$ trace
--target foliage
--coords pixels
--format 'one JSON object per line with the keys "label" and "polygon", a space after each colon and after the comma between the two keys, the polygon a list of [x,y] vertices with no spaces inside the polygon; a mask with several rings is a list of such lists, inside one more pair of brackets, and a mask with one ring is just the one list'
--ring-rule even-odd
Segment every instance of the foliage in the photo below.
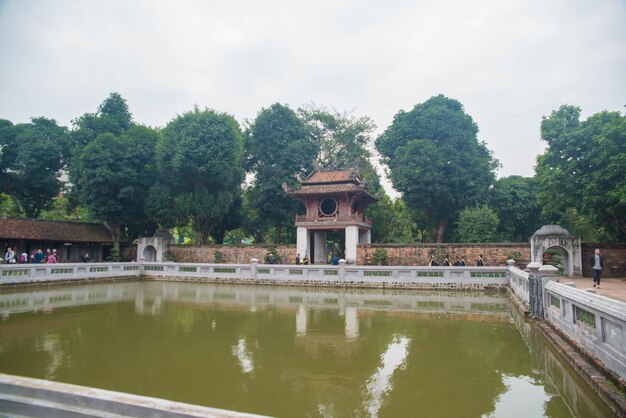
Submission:
{"label": "foliage", "polygon": [[214,254],[214,262],[217,263],[223,263],[223,255],[221,252],[217,251]]}
{"label": "foliage", "polygon": [[22,217],[23,213],[13,198],[9,195],[4,193],[0,193],[0,217]]}
{"label": "foliage", "polygon": [[[540,188],[538,199],[544,214],[551,222],[565,223],[568,215],[572,225],[589,223],[602,235],[615,240],[626,239],[626,150],[626,117],[617,112],[601,112],[593,115],[584,121],[580,121],[580,108],[574,106],[564,105],[546,117],[544,115],[541,125],[541,135],[548,145],[546,152],[537,159],[536,174]],[[576,230],[569,232],[580,233],[584,231]]]}
{"label": "foliage", "polygon": [[51,207],[53,198],[59,194],[62,188],[61,173],[67,153],[68,136],[67,129],[58,125],[53,119],[39,118],[33,118],[31,123],[14,125],[16,154],[12,166],[8,167],[8,183],[5,187],[28,218],[37,218],[42,211]]}
{"label": "foliage", "polygon": [[257,217],[277,230],[275,236],[278,241],[281,235],[280,231],[283,226],[292,226],[295,215],[303,207],[299,202],[289,197],[281,185],[286,184],[291,187],[296,185],[296,175],[307,175],[312,170],[312,163],[319,149],[319,145],[308,133],[307,128],[300,118],[289,107],[276,103],[268,108],[261,110],[247,133],[246,148],[248,167],[255,176],[255,181],[249,192],[252,197],[251,202]]}
{"label": "foliage", "polygon": [[520,259],[522,257],[522,253],[518,251],[513,251],[507,254],[507,260],[512,260],[516,261]]}
{"label": "foliage", "polygon": [[372,256],[372,264],[375,265],[388,265],[388,256],[387,252],[385,248],[377,248],[374,252]]}
{"label": "foliage", "polygon": [[18,144],[16,141],[16,130],[11,122],[0,118],[0,193],[8,193],[10,190],[10,180],[12,167],[14,166],[19,148]]}
{"label": "foliage", "polygon": [[110,133],[114,135],[119,136],[128,130],[133,124],[132,116],[125,101],[120,94],[116,92],[112,92],[101,104],[96,113],[86,113],[72,121],[74,128],[71,134],[73,142],[79,150],[84,146],[92,142],[101,134]]}
{"label": "foliage", "polygon": [[322,169],[344,169],[355,164],[361,166],[371,156],[367,148],[373,132],[376,127],[372,119],[366,116],[358,118],[349,113],[341,114],[335,111],[330,111],[323,107],[311,106],[297,110],[300,116],[308,126],[310,134],[319,145],[319,152],[316,159],[316,164]]}
{"label": "foliage", "polygon": [[108,254],[105,260],[111,262],[119,262],[121,259],[119,248],[119,247],[114,246],[114,247],[110,249]]}
{"label": "foliage", "polygon": [[165,199],[166,207],[157,212],[161,214],[167,213],[169,219],[155,218],[162,225],[174,219],[190,220],[195,231],[198,244],[207,244],[211,230],[222,222],[238,194],[244,177],[243,164],[243,137],[236,121],[232,116],[210,110],[200,110],[196,108],[177,117],[168,123],[157,146],[157,154],[160,186],[170,198]]}
{"label": "foliage", "polygon": [[274,263],[277,264],[281,264],[282,260],[280,253],[278,253],[276,247],[274,246],[269,246],[268,248],[267,246],[267,251],[264,257],[264,261],[266,264],[269,263],[269,259],[270,253],[274,258]]}
{"label": "foliage", "polygon": [[50,209],[41,212],[40,218],[44,219],[65,221],[86,222],[92,221],[89,213],[87,209],[81,206],[72,205],[68,198],[62,194],[53,199],[52,206]]}
{"label": "foliage", "polygon": [[478,128],[470,116],[465,113],[460,102],[440,95],[416,105],[410,112],[400,111],[394,118],[393,122],[376,141],[376,147],[390,171],[390,177],[395,188],[403,194],[403,199],[410,209],[420,213],[424,224],[431,232],[431,239],[442,242],[447,228],[451,220],[456,218],[463,208],[486,202],[489,188],[495,180],[494,171],[498,164],[484,143],[477,140]]}
{"label": "foliage", "polygon": [[421,236],[416,224],[412,219],[411,214],[403,200],[399,199],[392,201],[387,195],[383,195],[379,201],[369,206],[366,210],[366,214],[372,218],[372,242],[381,243],[398,243],[421,242]]}
{"label": "foliage", "polygon": [[499,241],[527,242],[533,234],[544,224],[537,200],[538,185],[535,179],[521,176],[509,176],[497,180],[490,194],[489,205],[496,213],[500,222],[498,227],[497,236]]}
{"label": "foliage", "polygon": [[497,213],[485,205],[480,206],[469,207],[462,210],[459,217],[457,234],[460,242],[493,242],[496,233],[499,221]]}
{"label": "foliage", "polygon": [[122,232],[127,229],[131,238],[140,233],[151,233],[146,231],[150,226],[145,224],[146,220],[144,204],[149,189],[153,183],[156,174],[155,157],[155,146],[158,136],[157,132],[149,128],[141,126],[133,126],[119,137],[109,133],[99,135],[93,142],[89,143],[75,161],[80,177],[72,176],[78,191],[80,201],[89,211],[93,217],[104,222],[111,231],[115,246],[119,245],[119,240]]}

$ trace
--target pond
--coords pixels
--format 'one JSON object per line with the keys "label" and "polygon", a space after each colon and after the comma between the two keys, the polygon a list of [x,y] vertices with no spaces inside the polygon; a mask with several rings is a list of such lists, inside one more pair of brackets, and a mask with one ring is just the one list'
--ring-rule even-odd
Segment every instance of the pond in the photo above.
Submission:
{"label": "pond", "polygon": [[613,416],[595,394],[515,310],[504,293],[478,293],[324,289],[141,281],[12,290],[0,292],[0,372],[101,388],[207,406],[281,417],[606,417]]}

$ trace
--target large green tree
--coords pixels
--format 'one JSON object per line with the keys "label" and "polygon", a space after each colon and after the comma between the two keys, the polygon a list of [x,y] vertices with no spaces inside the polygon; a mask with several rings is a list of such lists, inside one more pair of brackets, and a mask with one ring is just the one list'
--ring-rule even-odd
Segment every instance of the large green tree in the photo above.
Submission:
{"label": "large green tree", "polygon": [[159,136],[155,130],[135,124],[119,136],[109,133],[101,134],[86,146],[78,156],[75,164],[81,176],[72,176],[72,180],[77,188],[80,203],[88,209],[92,217],[105,223],[111,233],[114,244],[113,253],[118,253],[120,239],[123,234],[128,234],[131,239],[140,233],[148,233],[154,231],[146,222],[144,203],[147,197],[148,191],[154,182],[156,175],[155,147]]}
{"label": "large green tree", "polygon": [[164,194],[166,206],[152,212],[167,215],[167,219],[156,219],[162,225],[173,220],[191,220],[199,244],[207,243],[211,230],[221,222],[228,213],[238,194],[244,178],[243,157],[243,136],[237,123],[233,117],[227,114],[196,108],[175,118],[164,128],[162,137],[157,147],[157,156],[159,171],[159,190]]}
{"label": "large green tree", "polygon": [[289,107],[277,103],[260,111],[247,133],[246,148],[248,168],[255,176],[254,184],[251,189],[252,205],[260,219],[275,227],[277,244],[281,236],[281,229],[285,226],[292,228],[294,217],[301,205],[287,195],[282,185],[295,186],[297,175],[306,175],[312,170],[313,162],[319,150],[319,143],[310,135],[306,125]]}
{"label": "large green tree", "polygon": [[376,147],[390,171],[390,177],[395,188],[403,194],[403,198],[409,208],[421,214],[424,225],[431,233],[431,239],[439,242],[443,241],[445,232],[452,220],[456,219],[463,208],[486,202],[489,188],[495,180],[494,172],[498,165],[485,144],[477,139],[478,128],[471,117],[465,113],[461,102],[439,95],[417,105],[409,112],[401,111],[395,115],[393,122],[376,141]]}
{"label": "large green tree", "polygon": [[550,221],[555,221],[567,224],[566,216],[576,215],[587,219],[594,225],[597,232],[596,236],[582,238],[626,239],[626,156],[626,117],[618,112],[602,112],[592,115],[584,121],[580,121],[580,107],[565,105],[543,118],[541,125],[541,134],[548,147],[545,153],[538,158],[536,169],[537,177],[540,187],[538,198],[543,211]]}
{"label": "large green tree", "polygon": [[500,221],[498,228],[497,239],[505,241],[524,242],[528,241],[534,232],[544,224],[540,208],[537,201],[538,184],[535,178],[515,175],[501,178],[496,181],[490,195],[489,205],[497,214]]}
{"label": "large green tree", "polygon": [[0,192],[6,193],[10,192],[11,185],[10,180],[12,167],[14,166],[19,148],[16,142],[16,130],[12,122],[0,118]]}
{"label": "large green tree", "polygon": [[66,128],[57,125],[55,120],[40,117],[33,118],[31,123],[15,125],[14,149],[10,151],[14,153],[12,164],[8,173],[8,191],[16,201],[27,217],[36,218],[42,211],[51,207],[53,198],[58,195],[62,188],[61,171],[64,167],[68,143],[68,133]]}

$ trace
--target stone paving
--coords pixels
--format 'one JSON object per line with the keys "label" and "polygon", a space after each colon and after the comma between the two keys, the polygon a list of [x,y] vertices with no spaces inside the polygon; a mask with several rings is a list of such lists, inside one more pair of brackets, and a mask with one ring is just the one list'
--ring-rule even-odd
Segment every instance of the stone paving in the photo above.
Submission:
{"label": "stone paving", "polygon": [[[602,278],[600,288],[596,289],[596,294],[626,302],[626,278]],[[561,283],[574,282],[577,289],[593,289],[593,278],[581,277],[562,277],[560,281]]]}

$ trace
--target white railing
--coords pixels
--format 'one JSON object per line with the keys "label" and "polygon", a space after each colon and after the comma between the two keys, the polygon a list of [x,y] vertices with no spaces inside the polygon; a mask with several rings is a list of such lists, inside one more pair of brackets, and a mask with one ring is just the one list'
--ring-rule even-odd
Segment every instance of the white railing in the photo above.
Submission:
{"label": "white railing", "polygon": [[530,298],[529,293],[529,273],[522,270],[514,266],[510,266],[508,270],[509,276],[509,285],[513,292],[525,303],[529,303]]}
{"label": "white railing", "polygon": [[0,284],[15,284],[44,282],[55,281],[63,281],[102,278],[131,277],[140,277],[142,270],[142,263],[132,262],[130,263],[59,263],[49,264],[45,263],[41,264],[5,264],[0,266]]}
{"label": "white railing", "polygon": [[181,279],[213,279],[217,281],[238,282],[252,282],[262,284],[296,284],[311,285],[381,287],[387,286],[394,287],[479,288],[492,287],[503,287],[508,285],[507,267],[414,267],[392,266],[361,266],[340,264],[339,266],[325,265],[303,265],[247,264],[221,264],[169,263],[143,263],[143,275],[154,278]]}
{"label": "white railing", "polygon": [[626,303],[551,281],[546,284],[545,290],[546,320],[558,328],[576,342],[584,349],[603,362],[605,366],[617,373],[622,379],[626,379]]}
{"label": "white railing", "polygon": [[400,288],[409,287],[462,288],[469,289],[476,288],[503,287],[508,285],[507,267],[410,267],[396,266],[316,265],[232,264],[133,262],[135,263],[102,263],[1,265],[0,270],[0,284],[8,284],[75,280],[94,278],[134,277],[143,276],[155,279],[167,279],[200,281],[249,282],[261,284],[291,284],[366,287],[383,287],[387,286]]}

